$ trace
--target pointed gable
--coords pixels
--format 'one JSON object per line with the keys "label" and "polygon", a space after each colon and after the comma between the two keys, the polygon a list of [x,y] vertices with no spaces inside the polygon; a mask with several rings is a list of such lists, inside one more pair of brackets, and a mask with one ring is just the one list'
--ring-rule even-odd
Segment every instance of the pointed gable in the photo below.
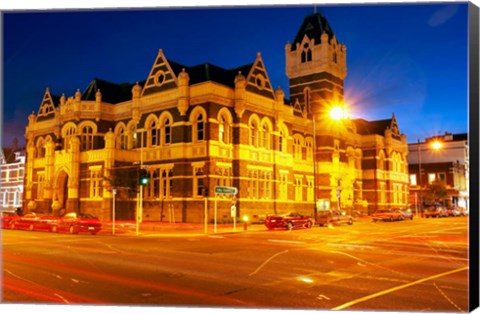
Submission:
{"label": "pointed gable", "polygon": [[390,128],[391,132],[392,130],[392,135],[397,137],[400,136],[400,133],[397,121],[394,113],[392,116]]}
{"label": "pointed gable", "polygon": [[55,109],[57,105],[59,100],[59,97],[51,94],[49,90],[49,88],[47,88],[41,103],[38,113],[38,117],[37,121],[43,121],[41,120],[51,119],[55,117]]}
{"label": "pointed gable", "polygon": [[274,93],[267,73],[260,53],[258,53],[255,61],[247,77],[247,83],[246,90],[250,92],[262,95],[262,96],[274,99]]}
{"label": "pointed gable", "polygon": [[[156,59],[144,86],[142,96],[144,96],[159,92],[177,87],[177,78],[168,61],[165,57],[161,48],[159,51]],[[174,64],[177,66],[182,66],[178,64]]]}

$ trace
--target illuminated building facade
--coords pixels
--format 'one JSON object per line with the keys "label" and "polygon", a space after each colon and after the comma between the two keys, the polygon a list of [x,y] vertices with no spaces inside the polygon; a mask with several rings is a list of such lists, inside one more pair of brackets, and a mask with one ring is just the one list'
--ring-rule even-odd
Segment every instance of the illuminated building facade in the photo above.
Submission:
{"label": "illuminated building facade", "polygon": [[[93,80],[83,93],[78,90],[73,97],[55,96],[47,89],[38,113],[30,115],[26,133],[27,148],[26,183],[26,209],[60,214],[63,210],[89,212],[105,219],[110,219],[115,188],[116,218],[132,219],[141,192],[142,220],[195,222],[212,221],[216,206],[219,221],[231,219],[230,205],[236,201],[237,217],[248,215],[253,218],[272,213],[281,213],[292,210],[312,214],[319,209],[339,206],[344,209],[372,212],[378,208],[407,205],[408,199],[408,173],[406,136],[400,133],[395,117],[379,121],[372,121],[328,118],[333,105],[343,107],[344,79],[346,75],[346,46],[338,42],[326,19],[319,13],[306,17],[293,42],[285,44],[286,72],[290,82],[290,100],[285,99],[282,89],[273,89],[260,52],[252,63],[228,70],[211,64],[187,66],[169,60],[160,48],[147,79],[133,84],[116,84],[97,79]],[[233,186],[239,189],[234,201],[230,195],[215,195],[215,186]],[[138,169],[145,169],[149,182],[138,191],[138,182],[141,175]]]}
{"label": "illuminated building facade", "polygon": [[1,151],[0,162],[0,209],[14,209],[21,208],[22,204],[24,187],[25,152],[24,150],[12,149],[5,149]]}
{"label": "illuminated building facade", "polygon": [[[424,142],[413,143],[409,144],[409,153],[408,158],[409,162],[410,184],[410,204],[420,204],[423,197],[424,203],[428,203],[428,188],[432,183],[437,182],[442,183],[445,187],[447,194],[445,206],[455,205],[469,210],[469,153],[468,136],[466,133],[454,134],[448,132],[443,135],[426,138]],[[438,147],[434,147],[433,143],[439,143]],[[418,173],[421,168],[421,179]]]}

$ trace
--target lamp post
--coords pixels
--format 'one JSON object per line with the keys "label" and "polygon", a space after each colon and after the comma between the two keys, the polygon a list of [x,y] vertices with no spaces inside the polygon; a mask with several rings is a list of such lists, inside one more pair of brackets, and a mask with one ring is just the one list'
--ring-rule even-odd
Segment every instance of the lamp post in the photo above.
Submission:
{"label": "lamp post", "polygon": [[112,189],[113,198],[112,215],[112,235],[115,235],[115,202],[116,204],[115,199],[117,191],[116,189]]}
{"label": "lamp post", "polygon": [[423,195],[422,184],[421,165],[421,156],[420,143],[420,139],[418,139],[417,149],[418,156],[419,174],[419,179],[420,205],[420,210],[422,217],[423,215]]}
{"label": "lamp post", "polygon": [[[417,150],[418,155],[419,175],[419,179],[420,199],[420,207],[421,215],[423,215],[423,194],[422,173],[422,163],[421,156],[420,139],[418,139]],[[439,151],[443,146],[443,145],[442,141],[436,140],[435,140],[430,145],[432,150]]]}

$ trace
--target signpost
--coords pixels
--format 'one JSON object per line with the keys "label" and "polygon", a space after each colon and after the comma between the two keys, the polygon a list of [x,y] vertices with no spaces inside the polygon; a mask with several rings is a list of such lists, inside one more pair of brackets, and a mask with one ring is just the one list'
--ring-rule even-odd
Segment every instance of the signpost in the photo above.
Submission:
{"label": "signpost", "polygon": [[112,215],[112,234],[115,235],[115,198],[117,191],[116,189],[112,189],[113,198]]}
{"label": "signpost", "polygon": [[215,193],[218,194],[236,195],[238,193],[238,189],[236,187],[220,186],[216,186],[215,189]]}
{"label": "signpost", "polygon": [[[217,231],[217,199],[216,195],[218,194],[227,195],[235,195],[238,193],[238,189],[236,187],[222,186],[216,186],[214,190],[215,192],[215,204],[214,211],[215,209],[214,216],[214,233],[218,232]],[[235,232],[236,212],[236,208],[234,204],[231,208],[231,215],[232,213],[232,216],[235,211],[234,224],[234,230]],[[236,203],[236,198],[235,201]]]}

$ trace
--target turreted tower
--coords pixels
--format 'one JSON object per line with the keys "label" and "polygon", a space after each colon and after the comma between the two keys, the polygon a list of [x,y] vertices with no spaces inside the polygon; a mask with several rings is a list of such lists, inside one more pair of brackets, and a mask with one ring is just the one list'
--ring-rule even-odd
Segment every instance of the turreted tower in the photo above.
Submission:
{"label": "turreted tower", "polygon": [[306,17],[303,22],[293,42],[286,44],[286,73],[290,82],[290,99],[299,112],[320,114],[329,111],[333,105],[342,105],[343,101],[344,84],[344,80],[347,74],[346,65],[346,46],[338,42],[326,18],[319,13],[315,13]]}

